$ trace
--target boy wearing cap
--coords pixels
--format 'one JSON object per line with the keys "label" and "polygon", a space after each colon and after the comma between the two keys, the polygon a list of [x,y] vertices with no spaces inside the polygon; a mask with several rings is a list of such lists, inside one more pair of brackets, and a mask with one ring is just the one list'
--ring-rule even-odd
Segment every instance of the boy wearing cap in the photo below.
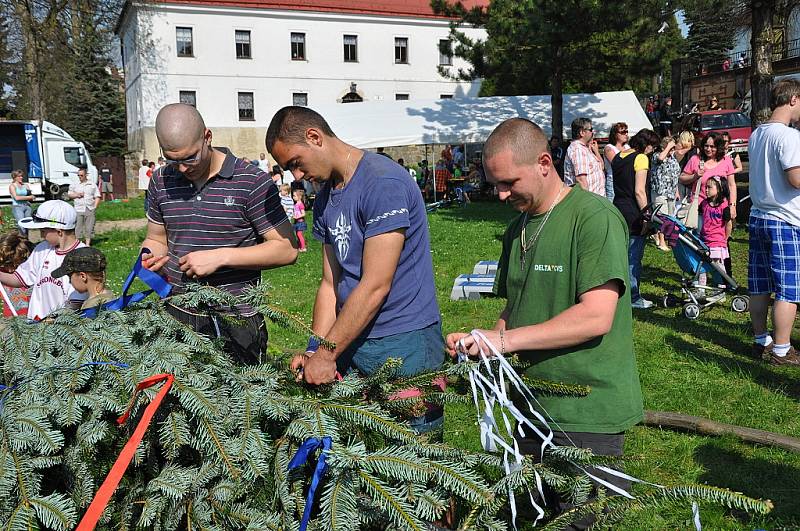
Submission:
{"label": "boy wearing cap", "polygon": [[108,290],[105,285],[106,277],[106,258],[100,250],[90,247],[78,247],[67,253],[61,266],[52,272],[52,278],[68,277],[75,291],[88,296],[81,306],[81,310],[98,306],[113,299],[114,295],[112,291]]}
{"label": "boy wearing cap", "polygon": [[78,307],[87,296],[76,292],[67,277],[52,278],[51,273],[61,266],[67,253],[79,247],[86,247],[76,239],[75,232],[77,213],[70,204],[59,200],[45,201],[32,216],[19,221],[20,226],[26,229],[40,229],[43,241],[36,246],[27,260],[12,273],[0,272],[0,282],[11,287],[32,288],[27,317],[32,320],[41,320],[54,311],[63,307],[68,303],[72,306]]}

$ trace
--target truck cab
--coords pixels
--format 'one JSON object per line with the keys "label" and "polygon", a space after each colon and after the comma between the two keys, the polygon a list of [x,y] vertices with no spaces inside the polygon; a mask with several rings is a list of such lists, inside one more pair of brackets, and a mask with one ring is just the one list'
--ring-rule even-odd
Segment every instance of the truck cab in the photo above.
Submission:
{"label": "truck cab", "polygon": [[86,167],[89,182],[97,183],[98,173],[97,169],[92,163],[90,155],[84,144],[77,141],[61,128],[49,122],[25,121],[0,121],[0,203],[7,203],[11,201],[9,190],[12,171],[18,169],[23,171],[34,195],[35,202],[53,198],[64,198],[70,184],[78,182],[77,172],[80,167]]}

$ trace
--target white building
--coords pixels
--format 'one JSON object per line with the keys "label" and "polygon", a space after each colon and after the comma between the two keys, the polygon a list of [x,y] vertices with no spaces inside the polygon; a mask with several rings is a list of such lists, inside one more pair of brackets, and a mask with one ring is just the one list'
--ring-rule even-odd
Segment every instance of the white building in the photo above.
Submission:
{"label": "white building", "polygon": [[[469,65],[440,52],[440,41],[448,41],[449,20],[434,14],[427,0],[199,0],[127,3],[116,29],[122,41],[129,148],[139,156],[154,159],[160,154],[154,131],[155,114],[166,103],[182,101],[196,105],[214,135],[214,145],[229,147],[235,154],[252,158],[263,152],[266,128],[274,113],[283,106],[355,101],[447,98],[478,95],[480,82],[458,82],[440,74],[440,67],[453,73]],[[484,38],[485,31],[471,28],[464,31],[472,37]],[[488,4],[488,0],[473,0],[471,4]]]}

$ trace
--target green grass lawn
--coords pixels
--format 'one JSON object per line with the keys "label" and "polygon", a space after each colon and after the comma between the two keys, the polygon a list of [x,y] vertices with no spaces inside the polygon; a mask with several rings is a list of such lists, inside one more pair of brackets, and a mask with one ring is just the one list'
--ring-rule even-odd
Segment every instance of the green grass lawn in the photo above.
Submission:
{"label": "green grass lawn", "polygon": [[144,210],[144,196],[138,196],[133,198],[121,200],[118,202],[101,202],[97,209],[96,216],[97,221],[119,220],[136,219],[145,217]]}
{"label": "green grass lawn", "polygon": [[[634,312],[634,339],[646,409],[684,412],[724,422],[800,437],[800,372],[793,368],[775,368],[747,358],[751,337],[747,315],[736,314],[722,304],[702,314],[696,322],[684,319],[677,309],[658,309]],[[771,515],[753,520],[710,505],[700,507],[705,529],[800,529],[800,455],[772,448],[742,444],[733,439],[698,436],[638,426],[627,433],[626,454],[634,457],[626,470],[639,478],[662,484],[697,482],[726,487],[759,498],[770,498],[776,505]],[[448,300],[454,277],[471,271],[475,261],[499,257],[501,236],[514,211],[499,203],[474,203],[466,207],[443,210],[429,216],[436,287],[445,332],[492,326],[505,301],[489,298],[478,301],[456,302]],[[320,274],[320,245],[308,235],[309,252],[300,255],[296,266],[265,272],[263,278],[272,285],[272,302],[310,322],[312,305]],[[655,301],[679,286],[679,269],[670,255],[648,245],[644,260],[642,294]],[[111,288],[119,290],[145,232],[115,232],[98,237],[97,244],[108,256]],[[445,438],[450,444],[477,450],[475,411],[462,406],[447,409]],[[617,529],[634,530],[665,529],[690,529],[691,507],[682,511],[660,515],[641,515]],[[735,279],[746,284],[747,233],[737,228],[731,248]],[[271,325],[271,343],[282,348],[304,348],[306,339]]]}

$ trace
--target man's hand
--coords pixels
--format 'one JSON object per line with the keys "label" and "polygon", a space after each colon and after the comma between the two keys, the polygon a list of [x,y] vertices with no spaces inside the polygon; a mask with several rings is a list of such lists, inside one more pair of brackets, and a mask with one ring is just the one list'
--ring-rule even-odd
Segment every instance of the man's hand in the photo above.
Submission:
{"label": "man's hand", "polygon": [[224,264],[224,257],[225,249],[211,249],[213,250],[197,251],[189,253],[180,258],[179,263],[180,270],[189,278],[201,278],[212,274],[220,267]]}
{"label": "man's hand", "polygon": [[452,358],[456,358],[458,353],[457,349],[458,345],[457,346],[458,341],[465,337],[470,335],[467,333],[462,333],[451,333],[447,335],[446,340],[446,349],[448,353]]}
{"label": "man's hand", "polygon": [[155,255],[151,253],[144,253],[142,256],[142,263],[145,268],[149,270],[154,272],[158,272],[169,260],[169,255]]}
{"label": "man's hand", "polygon": [[602,158],[599,151],[599,146],[597,140],[593,139],[589,144],[589,146],[592,151],[598,159],[602,160]]}
{"label": "man's hand", "polygon": [[[470,357],[476,358],[480,356],[481,349],[487,357],[491,357],[495,354],[491,347],[492,346],[499,352],[502,350],[502,343],[500,340],[500,330],[478,330],[491,345],[486,344],[485,340],[476,337],[470,334],[450,334],[447,339],[448,351],[449,351],[451,336],[460,336],[454,340],[454,349],[456,353],[461,352],[465,353]],[[461,345],[457,344],[461,339]]]}
{"label": "man's hand", "polygon": [[335,380],[336,370],[336,361],[331,355],[321,348],[311,356],[300,355],[294,357],[291,363],[292,370],[296,372],[302,368],[302,375],[298,374],[298,382],[301,377],[309,384],[314,385],[318,385],[330,383]]}

